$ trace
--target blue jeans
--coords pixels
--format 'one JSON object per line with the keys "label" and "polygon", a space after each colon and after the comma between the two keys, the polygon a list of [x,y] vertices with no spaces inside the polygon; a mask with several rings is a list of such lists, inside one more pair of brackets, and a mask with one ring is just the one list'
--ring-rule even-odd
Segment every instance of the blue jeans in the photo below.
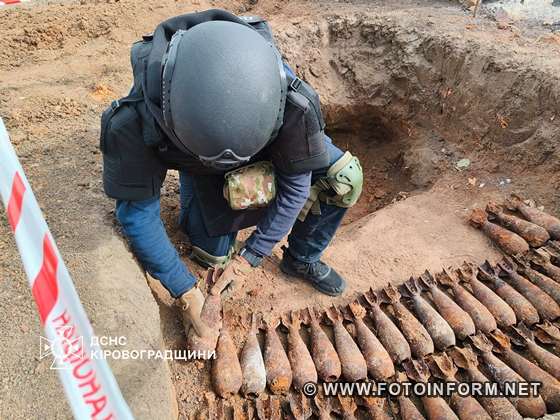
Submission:
{"label": "blue jeans", "polygon": [[[343,218],[347,209],[320,202],[321,215],[308,214],[304,222],[296,221],[288,237],[289,249],[290,254],[298,260],[309,263],[318,261],[333,237]],[[179,221],[181,227],[189,237],[192,244],[211,255],[218,257],[227,255],[238,233],[212,237],[206,232],[200,207],[193,184],[193,178],[185,172],[180,172],[180,191],[181,207]],[[330,166],[336,162],[344,153],[333,144],[327,136],[326,141],[330,156],[329,166],[312,172],[312,184],[318,179],[325,176]]]}

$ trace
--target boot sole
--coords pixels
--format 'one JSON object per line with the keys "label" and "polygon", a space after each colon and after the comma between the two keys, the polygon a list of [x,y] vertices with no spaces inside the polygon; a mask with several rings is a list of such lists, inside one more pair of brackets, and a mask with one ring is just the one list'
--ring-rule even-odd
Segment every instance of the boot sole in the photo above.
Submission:
{"label": "boot sole", "polygon": [[344,289],[338,293],[327,290],[323,288],[318,284],[307,278],[287,268],[282,264],[280,264],[280,268],[283,273],[301,280],[303,280],[322,293],[332,297],[336,297],[341,295],[344,291]]}

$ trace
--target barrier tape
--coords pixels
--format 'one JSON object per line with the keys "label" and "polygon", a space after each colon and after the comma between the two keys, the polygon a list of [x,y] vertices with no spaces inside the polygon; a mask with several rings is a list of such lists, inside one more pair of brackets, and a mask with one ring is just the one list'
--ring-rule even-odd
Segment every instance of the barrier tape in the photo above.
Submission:
{"label": "barrier tape", "polygon": [[23,3],[28,1],[30,0],[4,0],[0,1],[0,6],[9,5],[11,5]]}
{"label": "barrier tape", "polygon": [[94,336],[93,330],[78,296],[71,278],[58,250],[27,179],[11,144],[4,123],[0,117],[0,194],[6,211],[9,224],[15,236],[17,245],[38,310],[41,323],[55,358],[54,362],[75,418],[82,419],[133,419],[130,410],[106,361],[91,356],[101,351],[97,340],[91,340]]}

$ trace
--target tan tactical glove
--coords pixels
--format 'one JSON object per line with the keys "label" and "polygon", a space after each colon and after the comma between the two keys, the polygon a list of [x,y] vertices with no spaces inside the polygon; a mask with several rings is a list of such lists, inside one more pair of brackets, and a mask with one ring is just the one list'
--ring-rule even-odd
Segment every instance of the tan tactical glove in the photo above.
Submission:
{"label": "tan tactical glove", "polygon": [[231,283],[233,288],[240,287],[252,267],[243,257],[236,255],[231,260],[223,271],[210,291],[214,295],[218,295]]}
{"label": "tan tactical glove", "polygon": [[185,325],[191,324],[198,336],[203,337],[207,337],[211,335],[210,329],[201,318],[201,312],[205,299],[202,293],[198,287],[194,287],[178,298],[178,304],[181,308],[183,316],[183,321]]}

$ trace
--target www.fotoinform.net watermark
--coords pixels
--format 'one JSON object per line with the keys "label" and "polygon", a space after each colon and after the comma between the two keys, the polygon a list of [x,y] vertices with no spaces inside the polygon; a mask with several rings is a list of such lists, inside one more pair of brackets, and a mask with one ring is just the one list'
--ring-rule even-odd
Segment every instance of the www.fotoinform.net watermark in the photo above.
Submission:
{"label": "www.fotoinform.net watermark", "polygon": [[382,397],[414,396],[423,397],[448,397],[454,394],[464,397],[468,396],[479,397],[519,397],[523,398],[538,396],[543,383],[533,381],[523,382],[512,381],[503,383],[491,382],[430,382],[426,383],[418,382],[337,382],[317,384],[313,382],[307,382],[302,389],[303,394],[310,398],[320,393],[328,397],[339,396],[359,396]]}
{"label": "www.fotoinform.net watermark", "polygon": [[84,338],[74,336],[70,326],[66,332],[65,327],[57,331],[58,335],[57,340],[51,340],[40,335],[39,346],[39,359],[42,360],[48,357],[52,357],[51,369],[70,369],[72,363],[87,358],[97,360],[106,359],[117,360],[180,360],[184,361],[195,360],[207,360],[216,358],[215,351],[208,352],[183,349],[156,350],[152,349],[133,349],[127,348],[127,338],[123,336],[93,336],[89,346],[91,350],[89,356],[86,356],[84,346]]}

